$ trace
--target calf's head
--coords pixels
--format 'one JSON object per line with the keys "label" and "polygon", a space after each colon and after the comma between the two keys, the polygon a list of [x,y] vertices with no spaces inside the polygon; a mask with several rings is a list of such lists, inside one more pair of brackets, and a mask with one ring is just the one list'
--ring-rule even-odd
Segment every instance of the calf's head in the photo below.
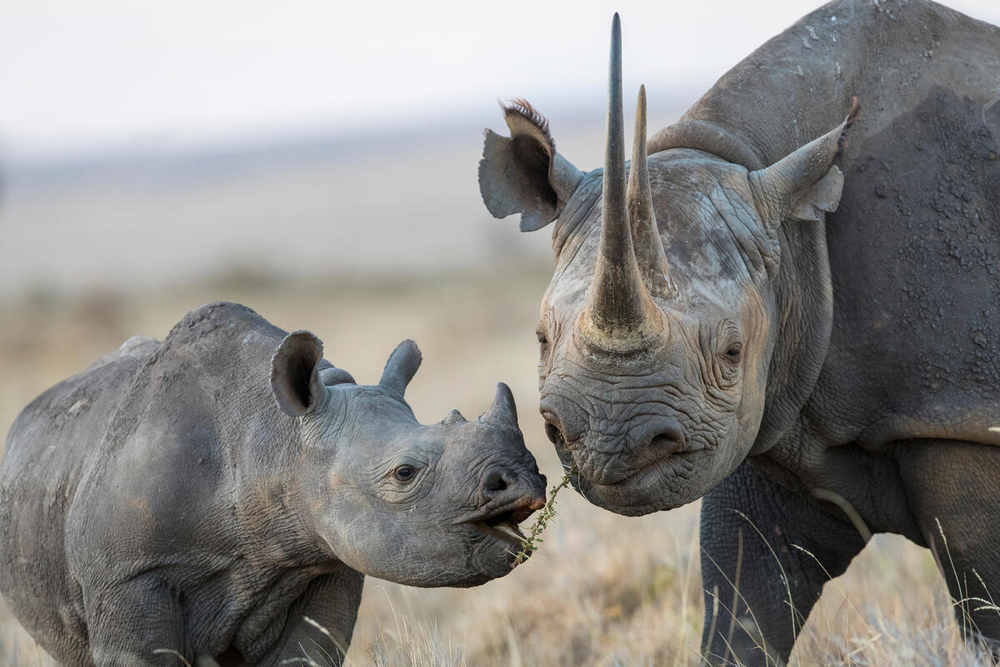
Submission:
{"label": "calf's head", "polygon": [[546,122],[523,100],[504,109],[511,138],[488,131],[478,177],[485,204],[497,218],[520,212],[522,231],[535,230],[559,218],[552,237],[557,269],[543,300],[539,327],[541,408],[547,431],[564,463],[577,467],[576,487],[593,503],[622,514],[636,515],[675,507],[696,499],[728,474],[751,452],[761,420],[778,319],[775,297],[784,225],[816,224],[839,203],[843,179],[834,161],[847,122],[769,167],[754,172],[702,150],[674,149],[646,156],[645,90],[640,88],[631,168],[625,164],[621,79],[620,25],[616,14],[612,29],[607,146],[604,169],[583,174],[557,153]]}
{"label": "calf's head", "polygon": [[520,545],[517,525],[544,504],[545,482],[518,429],[514,400],[507,386],[499,383],[491,409],[471,422],[454,410],[438,424],[420,425],[404,398],[404,390],[420,365],[421,355],[413,341],[403,341],[390,356],[378,386],[357,385],[350,374],[323,361],[322,342],[309,332],[301,331],[287,335],[272,360],[271,386],[279,407],[300,421],[302,452],[295,475],[307,522],[339,560],[364,573],[413,586],[472,586],[506,574]]}

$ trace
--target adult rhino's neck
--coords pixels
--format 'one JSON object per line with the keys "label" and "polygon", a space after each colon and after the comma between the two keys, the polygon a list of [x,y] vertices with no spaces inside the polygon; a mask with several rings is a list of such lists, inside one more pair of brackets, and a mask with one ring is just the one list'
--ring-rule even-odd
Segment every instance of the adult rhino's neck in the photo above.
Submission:
{"label": "adult rhino's neck", "polygon": [[774,283],[776,328],[774,348],[768,372],[764,413],[751,455],[769,452],[772,457],[783,456],[775,446],[797,422],[800,412],[812,393],[826,359],[830,341],[833,317],[832,287],[824,223],[787,223],[781,227],[781,256],[778,274]]}

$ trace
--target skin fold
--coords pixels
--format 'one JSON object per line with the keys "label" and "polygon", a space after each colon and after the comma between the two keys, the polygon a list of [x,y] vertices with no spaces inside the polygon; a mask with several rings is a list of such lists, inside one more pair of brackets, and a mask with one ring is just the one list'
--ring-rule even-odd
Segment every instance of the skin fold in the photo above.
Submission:
{"label": "skin fold", "polygon": [[[162,342],[135,337],[81,373],[49,389],[26,408],[10,429],[0,477],[0,589],[20,622],[49,654],[68,667],[176,665],[180,654],[191,664],[276,665],[309,655],[323,664],[340,664],[349,646],[365,574],[415,586],[475,586],[508,573],[520,542],[511,535],[514,526],[544,504],[545,480],[523,443],[510,390],[501,383],[490,411],[470,422],[454,410],[439,424],[419,425],[402,394],[422,360],[414,342],[404,340],[391,355],[379,385],[359,386],[348,372],[323,359],[322,343],[310,332],[285,333],[244,306],[217,302],[190,312]],[[307,617],[330,632],[322,634]]]}
{"label": "skin fold", "polygon": [[[498,218],[520,212],[523,232],[551,224],[556,270],[542,301],[540,324],[540,409],[560,458],[577,469],[574,485],[592,503],[627,516],[667,510],[703,497],[701,544],[706,607],[703,655],[712,664],[766,664],[785,660],[825,581],[843,572],[871,532],[896,532],[934,550],[954,598],[994,599],[1000,588],[996,530],[1000,424],[1000,29],[926,0],[837,0],[808,15],[735,66],[676,123],[646,140],[644,91],[640,91],[632,162],[624,163],[619,20],[613,24],[605,169],[583,172],[557,153],[546,120],[524,100],[504,107],[510,138],[488,131],[478,177],[485,205]],[[955,608],[966,636],[1000,643],[997,614],[962,603]]]}

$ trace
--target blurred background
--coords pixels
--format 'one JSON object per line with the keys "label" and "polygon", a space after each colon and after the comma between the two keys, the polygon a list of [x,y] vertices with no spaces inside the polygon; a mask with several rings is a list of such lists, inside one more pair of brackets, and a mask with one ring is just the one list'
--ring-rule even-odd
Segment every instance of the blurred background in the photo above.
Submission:
{"label": "blurred background", "polygon": [[[619,10],[623,23],[627,119],[634,111],[634,91],[647,84],[651,133],[674,120],[726,70],[820,3],[810,0],[671,2],[424,3],[228,2],[93,0],[84,4],[38,1],[6,4],[0,22],[0,434],[33,397],[139,333],[162,338],[189,309],[220,298],[245,303],[284,329],[309,328],[325,340],[329,359],[373,383],[393,346],[404,337],[415,338],[426,360],[408,395],[421,421],[439,421],[451,407],[476,415],[488,406],[495,381],[506,380],[516,392],[525,438],[551,481],[561,475],[537,414],[535,326],[539,301],[552,271],[548,232],[519,234],[516,219],[493,220],[481,204],[476,179],[484,126],[506,133],[497,101],[524,96],[548,117],[560,152],[585,171],[602,163],[609,18]],[[697,553],[697,505],[636,520],[607,514],[567,491],[541,552],[511,576],[473,591],[415,590],[369,580],[350,658],[353,664],[430,665],[697,664],[702,613]],[[961,645],[930,555],[898,538],[879,538],[825,594],[796,651],[795,664],[986,664]],[[50,664],[6,611],[0,607],[0,664]],[[951,0],[946,4],[978,18],[1000,24],[997,0]]]}

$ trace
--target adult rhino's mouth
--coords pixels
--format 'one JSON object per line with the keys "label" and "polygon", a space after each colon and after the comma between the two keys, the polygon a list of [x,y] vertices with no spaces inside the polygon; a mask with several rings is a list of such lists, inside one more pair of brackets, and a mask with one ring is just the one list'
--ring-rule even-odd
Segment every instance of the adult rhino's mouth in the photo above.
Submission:
{"label": "adult rhino's mouth", "polygon": [[512,502],[498,508],[491,509],[486,513],[465,522],[476,530],[491,537],[500,539],[519,546],[524,541],[525,536],[518,526],[544,505],[544,498],[531,498],[525,497]]}
{"label": "adult rhino's mouth", "polygon": [[655,436],[650,443],[640,451],[627,453],[585,447],[581,439],[575,446],[556,446],[556,452],[564,466],[574,466],[579,472],[579,476],[592,485],[600,487],[625,487],[648,477],[687,477],[694,472],[697,462],[703,459],[704,455],[700,453],[706,448],[699,442],[660,442],[661,436]]}
{"label": "adult rhino's mouth", "polygon": [[[591,503],[615,513],[630,516],[641,516],[652,512],[672,509],[692,501],[704,494],[704,475],[698,474],[705,469],[707,452],[704,447],[671,453],[659,459],[630,468],[608,480],[598,477],[597,481],[585,472],[581,472],[572,479],[574,487]],[[564,453],[557,451],[564,465],[577,465],[576,459],[568,452]]]}

